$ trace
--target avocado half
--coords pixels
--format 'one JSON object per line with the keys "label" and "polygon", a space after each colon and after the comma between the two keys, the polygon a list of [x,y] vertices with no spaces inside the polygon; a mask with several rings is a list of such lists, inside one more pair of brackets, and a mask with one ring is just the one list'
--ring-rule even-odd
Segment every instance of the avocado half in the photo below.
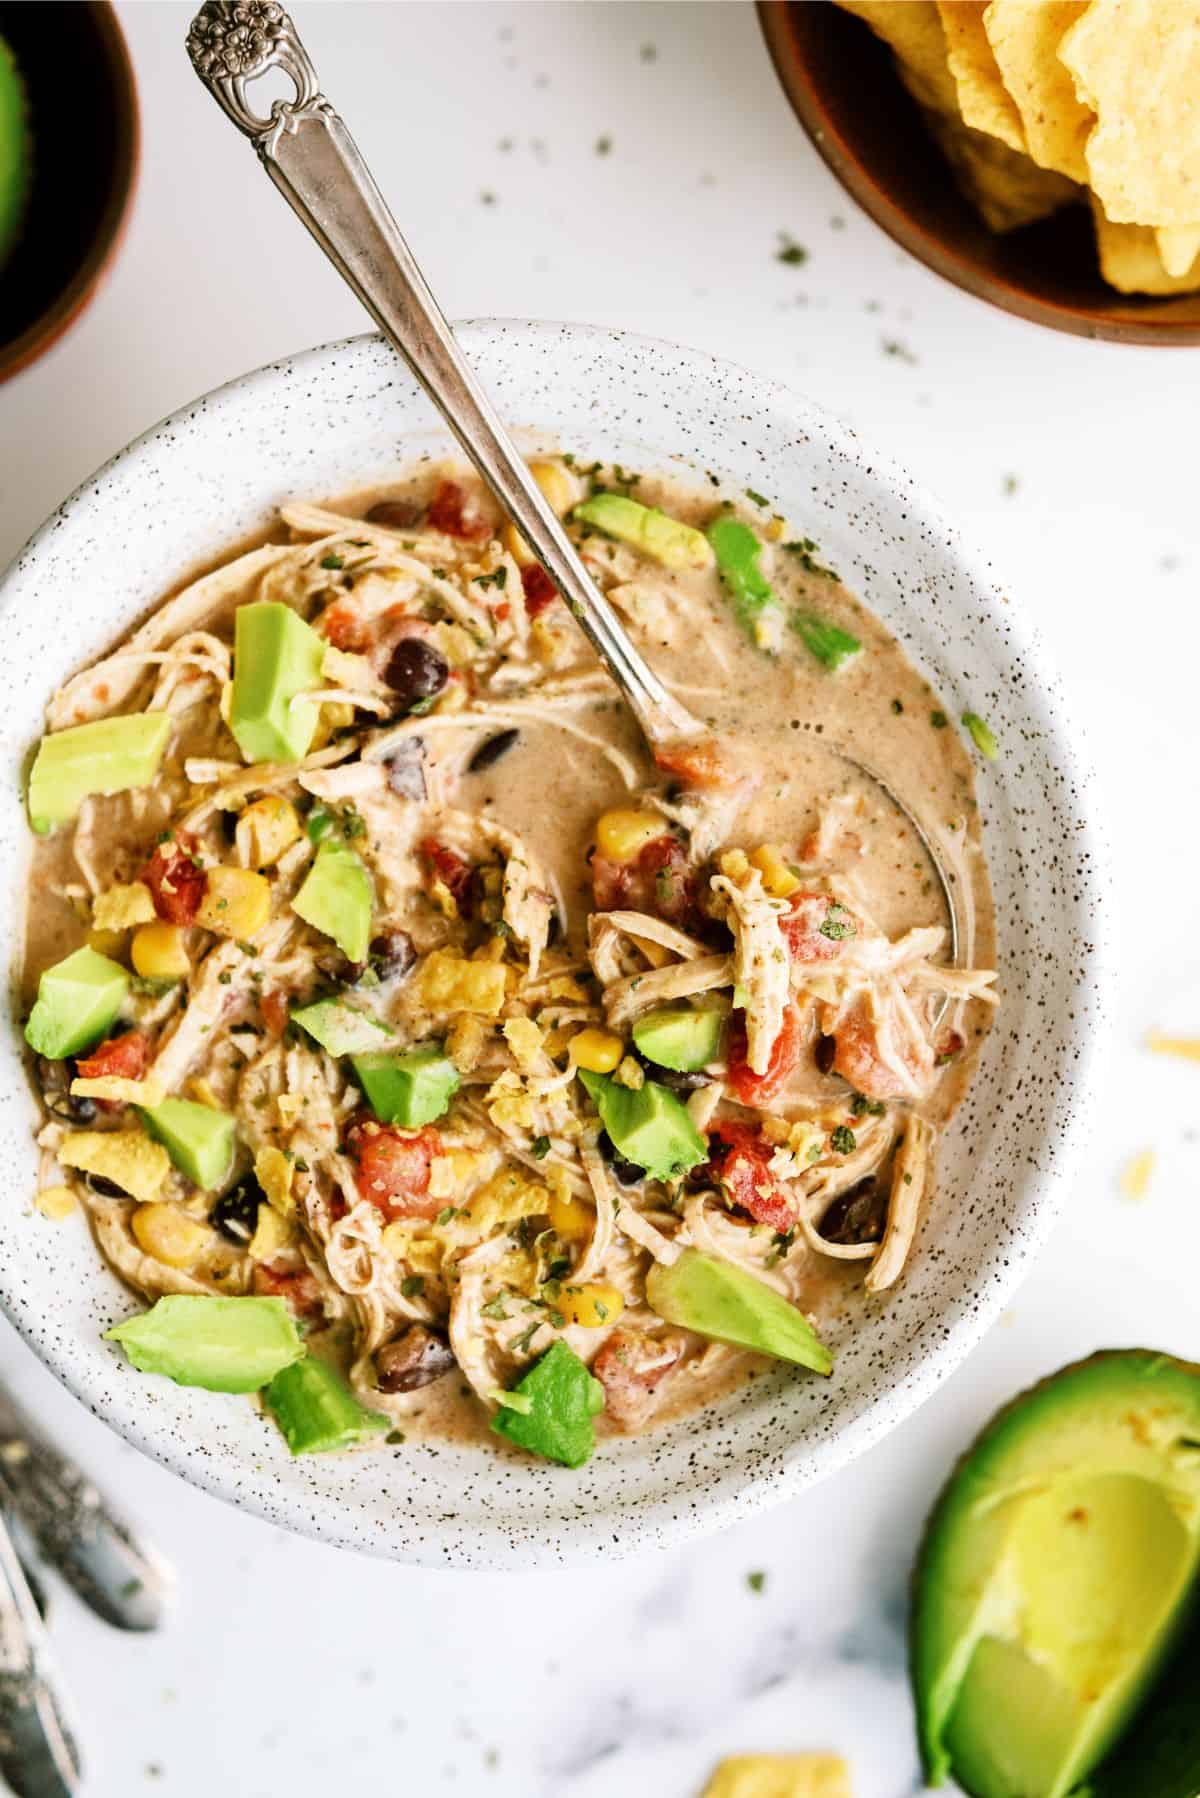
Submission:
{"label": "avocado half", "polygon": [[1106,1351],[1066,1368],[1020,1396],[996,1416],[959,1462],[932,1512],[915,1572],[911,1626],[911,1669],[922,1758],[931,1785],[951,1774],[972,1798],[1065,1798],[1114,1747],[1189,1620],[1200,1562],[1200,1368],[1149,1350]]}

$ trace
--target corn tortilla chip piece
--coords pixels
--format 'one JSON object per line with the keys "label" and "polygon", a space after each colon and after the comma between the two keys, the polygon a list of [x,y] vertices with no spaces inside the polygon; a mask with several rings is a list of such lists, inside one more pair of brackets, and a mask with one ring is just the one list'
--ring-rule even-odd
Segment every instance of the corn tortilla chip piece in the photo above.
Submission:
{"label": "corn tortilla chip piece", "polygon": [[731,1757],[719,1762],[701,1798],[852,1798],[847,1763],[840,1757],[824,1754],[776,1755],[764,1754]]}
{"label": "corn tortilla chip piece", "polygon": [[934,0],[858,0],[836,0],[840,7],[865,21],[895,52],[905,84],[920,105],[953,114],[958,114],[957,88],[949,69],[945,36]]}
{"label": "corn tortilla chip piece", "polygon": [[995,136],[1015,150],[1026,150],[1026,138],[1017,106],[1005,87],[984,24],[985,0],[938,0],[938,9],[945,34],[949,66],[956,85],[960,113],[967,124]]}
{"label": "corn tortilla chip piece", "polygon": [[1031,159],[988,134],[969,128],[960,119],[926,108],[925,123],[952,168],[957,183],[991,230],[1002,233],[1029,224],[1050,214],[1079,197],[1079,187],[1060,174],[1038,167]]}
{"label": "corn tortilla chip piece", "polygon": [[1095,0],[1062,39],[1058,54],[1073,77],[1079,98],[1096,112],[1097,122],[1087,141],[1086,155],[1091,185],[1111,222],[1157,226],[1189,226],[1200,218],[1200,4],[1185,0]]}
{"label": "corn tortilla chip piece", "polygon": [[1096,119],[1092,111],[1078,100],[1073,79],[1056,54],[1064,33],[1085,12],[1088,0],[991,0],[984,10],[984,28],[1003,81],[1016,106],[1024,128],[1029,153],[1037,164],[1084,183],[1089,179],[1083,147]]}
{"label": "corn tortilla chip piece", "polygon": [[1110,221],[1093,195],[1092,206],[1101,272],[1106,282],[1121,292],[1164,296],[1200,290],[1200,256],[1182,276],[1174,277],[1167,272],[1160,256],[1154,228]]}
{"label": "corn tortilla chip piece", "polygon": [[1185,275],[1200,252],[1200,225],[1159,227],[1155,232],[1156,246],[1164,268],[1167,274],[1174,277]]}

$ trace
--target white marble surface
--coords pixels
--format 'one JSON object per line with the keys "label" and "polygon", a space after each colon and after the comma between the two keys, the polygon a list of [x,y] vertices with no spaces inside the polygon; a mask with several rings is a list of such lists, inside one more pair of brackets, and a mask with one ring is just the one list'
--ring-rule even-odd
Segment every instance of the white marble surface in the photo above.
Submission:
{"label": "white marble surface", "polygon": [[[841,413],[930,484],[1005,572],[1067,669],[1100,766],[1113,841],[1123,988],[1114,1056],[1090,1158],[1047,1251],[1002,1324],[918,1417],[867,1458],[794,1504],[686,1553],[571,1574],[453,1575],[378,1565],[284,1536],[197,1493],[125,1448],[53,1384],[9,1331],[0,1334],[0,1371],[142,1520],[179,1567],[179,1604],[161,1638],[121,1641],[60,1596],[53,1631],[83,1718],[94,1795],[319,1794],[338,1784],[428,1797],[692,1798],[722,1752],[835,1745],[853,1760],[858,1798],[902,1798],[919,1789],[901,1657],[905,1581],[920,1520],[949,1460],[995,1404],[1025,1382],[1098,1345],[1145,1343],[1197,1355],[1193,1275],[1200,1249],[1196,1115],[1200,1069],[1149,1057],[1138,1045],[1151,1025],[1200,1032],[1200,959],[1188,937],[1199,869],[1195,669],[1200,664],[1194,355],[1088,344],[1023,325],[958,294],[912,263],[846,202],[795,126],[775,85],[750,7],[738,4],[335,4],[296,0],[303,33],[451,314],[582,318],[678,338],[773,373]],[[145,145],[141,193],[118,269],[81,325],[46,360],[0,391],[0,562],[61,496],[133,434],[198,392],[284,352],[360,329],[361,316],[190,74],[181,46],[190,8],[144,1],[121,7],[143,89]],[[1115,1186],[1122,1160],[1153,1141],[1160,1154],[1149,1198],[1135,1206]],[[810,250],[802,268],[773,259],[782,231]]]}

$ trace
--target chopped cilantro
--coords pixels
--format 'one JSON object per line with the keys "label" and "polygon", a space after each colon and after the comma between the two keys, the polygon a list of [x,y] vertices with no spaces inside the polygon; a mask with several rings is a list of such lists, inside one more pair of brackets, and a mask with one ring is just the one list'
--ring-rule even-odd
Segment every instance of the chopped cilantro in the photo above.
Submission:
{"label": "chopped cilantro", "polygon": [[968,710],[962,714],[962,722],[981,754],[988,760],[995,760],[998,755],[998,744],[994,733],[989,725],[980,715]]}
{"label": "chopped cilantro", "polygon": [[331,552],[322,559],[320,565],[323,569],[330,570],[341,570],[344,566],[344,559],[340,556]]}
{"label": "chopped cilantro", "polygon": [[448,1205],[439,1212],[435,1220],[436,1224],[443,1227],[453,1220],[456,1213],[457,1208],[452,1205]]}
{"label": "chopped cilantro", "polygon": [[830,901],[825,918],[819,927],[819,933],[829,940],[840,941],[855,937],[857,933],[856,926],[851,915],[844,906],[835,901]]}
{"label": "chopped cilantro", "polygon": [[801,266],[807,262],[809,253],[806,248],[786,233],[780,233],[780,246],[775,255],[776,261],[789,266]]}
{"label": "chopped cilantro", "polygon": [[481,1314],[496,1321],[506,1321],[509,1315],[505,1306],[503,1293],[498,1293],[481,1307]]}
{"label": "chopped cilantro", "polygon": [[400,1288],[402,1296],[409,1299],[421,1296],[424,1292],[425,1284],[424,1276],[417,1274],[404,1277]]}
{"label": "chopped cilantro", "polygon": [[811,538],[803,538],[782,544],[783,550],[797,557],[806,572],[817,577],[836,580],[840,578],[835,571],[818,561],[819,547]]}
{"label": "chopped cilantro", "polygon": [[765,1589],[767,1577],[766,1572],[759,1570],[749,1572],[746,1576],[746,1584],[750,1591],[757,1595],[762,1593]]}
{"label": "chopped cilantro", "polygon": [[844,1125],[839,1125],[831,1132],[830,1143],[834,1152],[843,1155],[847,1155],[855,1151],[856,1145],[856,1139],[853,1131]]}
{"label": "chopped cilantro", "polygon": [[904,711],[903,703],[898,698],[894,698],[891,702],[891,709],[894,715],[902,715]]}
{"label": "chopped cilantro", "polygon": [[745,490],[746,497],[750,499],[754,504],[761,508],[765,508],[769,506],[770,502],[767,497],[748,487]]}
{"label": "chopped cilantro", "polygon": [[930,721],[932,728],[940,730],[946,728],[948,724],[948,719],[946,714],[940,710],[932,710],[930,716]]}
{"label": "chopped cilantro", "polygon": [[551,1146],[550,1137],[543,1135],[536,1137],[531,1148],[535,1158],[542,1160],[548,1153]]}
{"label": "chopped cilantro", "polygon": [[860,1092],[856,1092],[851,1096],[850,1106],[852,1114],[856,1117],[861,1117],[865,1115],[880,1116],[884,1114],[886,1108],[882,1102],[870,1099]]}

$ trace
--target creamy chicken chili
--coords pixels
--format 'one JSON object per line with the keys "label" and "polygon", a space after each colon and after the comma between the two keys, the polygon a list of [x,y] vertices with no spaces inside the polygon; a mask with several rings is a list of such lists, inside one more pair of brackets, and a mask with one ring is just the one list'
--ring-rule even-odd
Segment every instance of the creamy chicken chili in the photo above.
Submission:
{"label": "creamy chicken chili", "polygon": [[[40,1209],[51,1217],[85,1206],[105,1257],[151,1306],[111,1331],[138,1369],[221,1391],[258,1392],[296,1453],[348,1446],[378,1433],[478,1435],[576,1467],[601,1433],[650,1427],[775,1361],[827,1376],[855,1287],[882,1298],[901,1275],[932,1181],[935,1140],[960,1094],[995,998],[991,909],[966,743],[893,639],[768,500],[562,457],[532,465],[596,579],[670,687],[713,733],[652,758],[547,576],[463,467],[426,461],[397,483],[335,507],[287,505],[271,538],[176,593],[118,649],[55,694],[29,784],[34,852],[25,965],[28,1032],[44,1107]],[[952,968],[940,889],[916,832],[838,746],[878,767],[913,803],[954,877],[966,939]]]}

